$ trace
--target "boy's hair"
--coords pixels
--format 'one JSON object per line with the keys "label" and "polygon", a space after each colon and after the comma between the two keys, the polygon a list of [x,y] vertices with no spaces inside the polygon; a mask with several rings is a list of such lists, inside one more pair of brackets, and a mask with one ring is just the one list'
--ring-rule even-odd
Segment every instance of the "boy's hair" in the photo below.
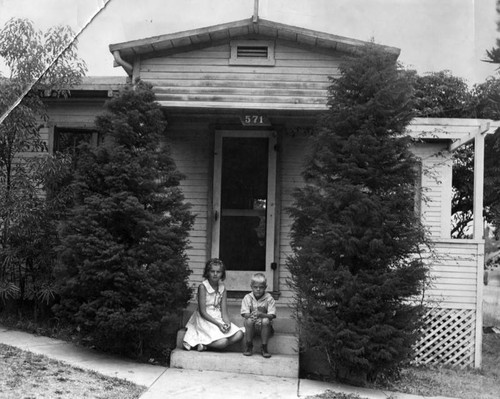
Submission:
{"label": "boy's hair", "polygon": [[250,285],[254,284],[255,283],[262,283],[267,286],[267,281],[266,276],[262,273],[256,273],[252,276]]}
{"label": "boy's hair", "polygon": [[209,277],[209,273],[211,266],[220,266],[222,271],[221,280],[224,281],[226,277],[226,269],[223,262],[220,259],[216,258],[211,258],[211,259],[207,261],[204,270],[203,274],[203,278],[208,279]]}

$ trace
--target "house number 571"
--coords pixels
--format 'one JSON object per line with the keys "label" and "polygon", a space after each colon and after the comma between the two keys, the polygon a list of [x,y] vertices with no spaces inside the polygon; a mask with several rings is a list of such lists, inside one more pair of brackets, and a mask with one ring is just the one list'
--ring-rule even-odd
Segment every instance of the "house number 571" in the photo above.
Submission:
{"label": "house number 571", "polygon": [[263,121],[263,116],[259,115],[245,115],[245,123],[250,124],[263,124],[264,120]]}
{"label": "house number 571", "polygon": [[269,122],[268,118],[262,115],[244,115],[240,117],[241,121],[244,126],[270,126],[270,122]]}

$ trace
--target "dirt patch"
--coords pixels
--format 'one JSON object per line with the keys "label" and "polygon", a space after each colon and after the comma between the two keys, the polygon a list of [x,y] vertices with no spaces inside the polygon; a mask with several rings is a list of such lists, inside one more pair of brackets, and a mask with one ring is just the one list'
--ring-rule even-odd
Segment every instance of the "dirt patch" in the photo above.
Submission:
{"label": "dirt patch", "polygon": [[22,351],[6,345],[0,344],[0,391],[3,398],[21,398],[25,399],[44,398],[56,399],[77,398],[124,399],[139,398],[146,388],[121,379],[106,377],[96,373],[72,367],[65,363],[49,359],[44,356]]}

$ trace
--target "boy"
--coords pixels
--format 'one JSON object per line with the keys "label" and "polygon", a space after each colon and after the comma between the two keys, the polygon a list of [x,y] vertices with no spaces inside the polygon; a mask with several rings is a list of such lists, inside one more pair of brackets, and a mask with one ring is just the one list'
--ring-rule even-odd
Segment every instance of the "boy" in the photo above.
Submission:
{"label": "boy", "polygon": [[243,299],[241,306],[241,314],[244,318],[245,334],[245,342],[246,348],[242,355],[251,356],[253,352],[253,338],[256,334],[260,334],[262,342],[261,353],[264,358],[270,358],[272,354],[268,353],[267,344],[274,331],[272,325],[272,321],[276,316],[275,302],[271,294],[266,292],[267,285],[266,276],[262,273],[257,273],[252,276],[250,287],[251,286],[252,292],[246,295]]}

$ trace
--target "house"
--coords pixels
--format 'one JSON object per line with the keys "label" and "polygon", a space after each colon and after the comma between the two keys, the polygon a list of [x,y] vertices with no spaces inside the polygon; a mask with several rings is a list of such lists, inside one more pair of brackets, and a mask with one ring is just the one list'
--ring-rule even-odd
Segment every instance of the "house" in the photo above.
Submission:
{"label": "house", "polygon": [[[255,16],[251,19],[110,45],[116,65],[123,68],[130,82],[140,79],[152,84],[159,103],[164,109],[169,123],[165,138],[180,171],[186,176],[182,188],[187,202],[191,203],[196,220],[190,235],[189,266],[193,271],[190,282],[195,287],[201,282],[204,264],[209,257],[221,257],[228,266],[227,286],[231,289],[229,302],[236,306],[243,292],[248,291],[250,275],[257,271],[265,273],[281,314],[288,314],[294,294],[288,284],[287,256],[291,254],[289,236],[292,220],[285,210],[292,202],[292,191],[302,183],[301,171],[311,132],[317,118],[326,108],[329,77],[335,78],[342,56],[367,43],[361,41],[264,20]],[[413,150],[422,162],[420,212],[435,244],[435,252],[429,255],[433,285],[424,295],[429,307],[424,338],[416,345],[418,362],[480,367],[481,360],[481,317],[484,251],[481,217],[475,219],[473,240],[450,239],[452,152],[473,139],[475,143],[475,192],[474,215],[482,214],[482,180],[484,136],[495,128],[489,121],[464,119],[416,119],[410,125],[409,132],[415,139]],[[105,100],[126,84],[125,78],[90,78],[74,90],[70,100],[48,99],[50,120],[42,131],[50,152],[84,139],[98,142],[93,123]],[[398,48],[379,46],[397,59],[399,52]]]}

